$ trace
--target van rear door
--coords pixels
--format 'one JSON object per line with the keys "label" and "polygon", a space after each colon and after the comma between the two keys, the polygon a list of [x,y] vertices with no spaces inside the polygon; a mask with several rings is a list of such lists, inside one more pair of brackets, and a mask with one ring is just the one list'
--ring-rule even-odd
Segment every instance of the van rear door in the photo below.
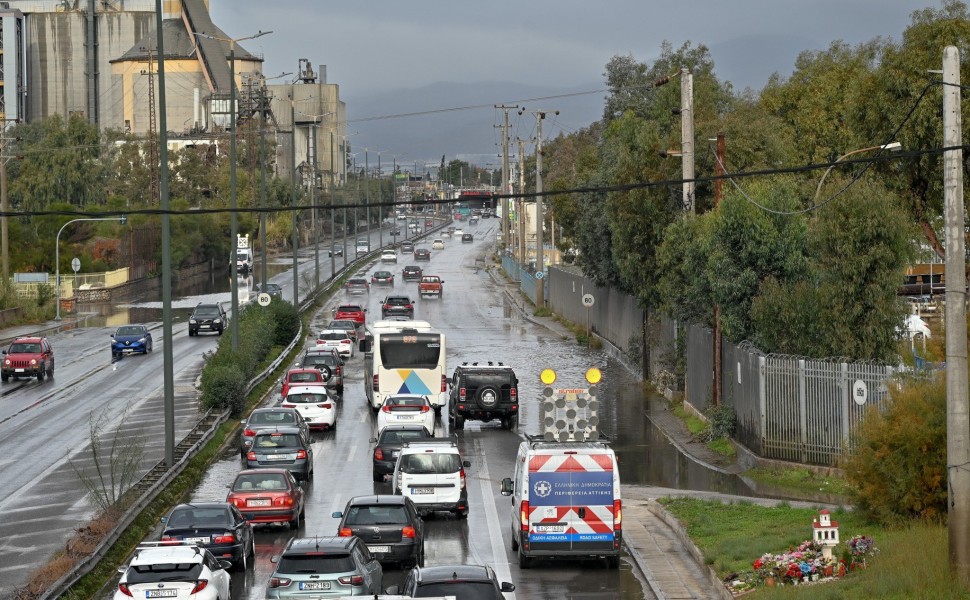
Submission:
{"label": "van rear door", "polygon": [[596,554],[614,551],[613,511],[614,507],[614,461],[611,454],[598,451],[587,453],[581,450],[566,450],[561,453],[533,455],[530,460],[530,520],[529,541],[531,551],[563,551]]}

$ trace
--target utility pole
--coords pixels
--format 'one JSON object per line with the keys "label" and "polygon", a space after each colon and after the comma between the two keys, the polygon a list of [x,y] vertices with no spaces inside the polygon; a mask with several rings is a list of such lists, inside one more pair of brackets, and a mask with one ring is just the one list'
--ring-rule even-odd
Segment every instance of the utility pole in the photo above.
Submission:
{"label": "utility pole", "polygon": [[[536,273],[544,273],[543,223],[544,224],[543,206],[542,155],[542,123],[548,111],[532,111],[536,118],[537,122],[536,167]],[[537,280],[536,307],[541,308],[545,306],[544,291],[544,282],[541,277]],[[560,112],[556,110],[552,113],[557,116]]]}
{"label": "utility pole", "polygon": [[293,255],[292,259],[293,275],[293,301],[294,307],[299,307],[299,292],[298,259],[297,255],[299,246],[298,233],[298,223],[296,169],[296,143],[295,98],[291,96],[291,190],[292,238]]}
{"label": "utility pole", "polygon": [[336,273],[334,248],[336,239],[335,218],[335,204],[336,200],[335,195],[336,190],[335,185],[336,173],[334,169],[334,145],[333,130],[329,131],[330,141],[330,179],[329,183],[330,195],[330,218],[331,228],[329,253],[331,260],[331,280],[335,277]]}
{"label": "utility pole", "polygon": [[265,122],[265,82],[260,86],[259,103],[259,127],[260,143],[259,147],[260,173],[260,232],[261,266],[260,283],[262,291],[266,292],[267,276],[268,278],[267,267],[266,228],[267,224],[266,213],[267,196],[266,187],[265,152],[265,132],[264,128]]}
{"label": "utility pole", "polygon": [[235,76],[235,41],[230,41],[230,127],[231,131],[230,140],[230,245],[232,252],[230,261],[231,279],[231,309],[230,318],[231,346],[233,350],[237,350],[239,346],[239,298],[237,254],[236,248],[238,232],[237,197],[237,187],[236,164],[238,159],[237,154],[237,100]]}
{"label": "utility pole", "polygon": [[521,195],[525,190],[525,140],[518,138],[519,177],[518,190],[520,195],[517,201],[518,240],[519,252],[519,261],[520,265],[524,264],[526,260],[525,223],[524,200]]}
{"label": "utility pole", "polygon": [[0,255],[2,255],[2,274],[5,281],[10,278],[9,253],[9,218],[6,213],[9,209],[7,175],[6,166],[8,161],[14,157],[7,155],[8,145],[14,139],[7,136],[7,122],[3,121],[3,131],[0,131],[0,211],[4,212],[0,220]]}
{"label": "utility pole", "polygon": [[320,286],[319,241],[319,226],[317,222],[316,192],[318,172],[317,165],[317,126],[315,118],[311,129],[312,133],[312,151],[311,158],[312,162],[310,199],[311,209],[311,225],[313,229],[315,272],[315,289]]}
{"label": "utility pole", "polygon": [[962,153],[962,130],[959,50],[954,46],[946,46],[943,57],[943,93],[944,147],[958,147],[944,152],[944,198],[946,257],[945,273],[946,301],[945,326],[946,358],[947,438],[949,560],[951,571],[963,586],[970,585],[970,466],[970,404],[968,394],[966,304],[966,269],[964,222],[966,215],[963,194]]}
{"label": "utility pole", "polygon": [[[721,405],[722,391],[721,383],[723,366],[722,345],[722,333],[719,316],[719,305],[715,303],[713,314],[713,351],[714,373],[712,405],[717,406]],[[724,133],[718,133],[716,137],[716,156],[715,173],[719,178],[725,174],[726,146]],[[715,179],[715,206],[718,206],[723,197],[723,179]]]}
{"label": "utility pole", "polygon": [[683,186],[683,200],[685,209],[696,214],[695,190],[694,177],[694,122],[692,93],[693,89],[693,79],[692,74],[685,66],[681,71],[681,110],[682,150]]}
{"label": "utility pole", "polygon": [[[503,110],[504,114],[502,129],[502,172],[501,195],[507,195],[511,192],[509,168],[509,110],[519,108],[518,105],[495,105],[495,108]],[[504,248],[510,248],[510,225],[509,212],[510,200],[507,198],[501,198],[502,206],[501,228],[502,236],[502,241]]]}

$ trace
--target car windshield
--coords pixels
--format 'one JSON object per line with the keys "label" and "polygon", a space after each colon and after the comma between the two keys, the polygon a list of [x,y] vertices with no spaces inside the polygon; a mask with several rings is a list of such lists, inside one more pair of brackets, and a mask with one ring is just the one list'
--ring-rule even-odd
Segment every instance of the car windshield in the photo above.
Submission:
{"label": "car windshield", "polygon": [[202,572],[202,564],[198,562],[191,563],[164,563],[132,566],[126,572],[125,578],[128,585],[138,584],[170,582],[194,582],[198,580]]}
{"label": "car windshield", "polygon": [[401,459],[401,471],[408,474],[448,474],[458,472],[461,467],[459,456],[455,454],[443,453],[417,453],[405,455]]}
{"label": "car windshield", "polygon": [[424,598],[452,596],[466,600],[493,600],[498,597],[495,586],[492,582],[450,581],[422,584],[416,591],[415,598]]}
{"label": "car windshield", "polygon": [[337,312],[346,312],[355,313],[362,312],[361,307],[356,305],[346,305],[338,307]]}
{"label": "car windshield", "polygon": [[219,316],[220,312],[218,307],[211,306],[205,307],[200,306],[195,309],[195,314],[199,316]]}
{"label": "car windshield", "polygon": [[343,340],[347,337],[345,333],[337,332],[324,332],[319,335],[317,339],[324,340],[336,340],[338,341]]}
{"label": "car windshield", "polygon": [[124,326],[118,328],[116,332],[116,336],[131,336],[142,335],[146,332],[142,327],[136,326]]}
{"label": "car windshield", "polygon": [[302,372],[298,373],[290,373],[289,380],[291,383],[296,382],[319,382],[321,379],[321,374],[314,372]]}
{"label": "car windshield", "polygon": [[290,412],[254,412],[247,422],[247,425],[283,425],[296,423],[296,417]]}
{"label": "car windshield", "polygon": [[298,434],[269,433],[271,434],[261,434],[256,436],[253,446],[255,448],[264,448],[268,449],[277,448],[297,448],[302,447]]}
{"label": "car windshield", "polygon": [[303,362],[304,366],[314,367],[320,365],[333,366],[337,364],[337,359],[334,358],[332,354],[314,353],[305,355]]}
{"label": "car windshield", "polygon": [[413,406],[423,406],[427,404],[427,400],[423,397],[412,397],[400,396],[396,397],[392,396],[385,399],[385,405],[390,407]]}
{"label": "car windshield", "polygon": [[345,320],[334,320],[328,325],[328,329],[355,330],[357,325],[353,321]]}
{"label": "car windshield", "polygon": [[300,404],[310,404],[327,402],[328,398],[326,394],[318,393],[295,393],[291,394],[288,394],[286,398],[286,402]]}
{"label": "car windshield", "polygon": [[238,476],[232,487],[232,491],[239,491],[243,492],[247,491],[264,490],[287,490],[286,476],[281,473],[261,474],[243,474]]}
{"label": "car windshield", "polygon": [[382,434],[380,445],[391,444],[403,445],[403,442],[421,439],[431,438],[424,429],[416,430],[397,430],[385,429]]}
{"label": "car windshield", "polygon": [[275,576],[297,574],[326,574],[356,572],[356,566],[350,554],[315,554],[311,555],[291,554],[284,554],[280,559],[276,569]]}
{"label": "car windshield", "polygon": [[225,527],[231,527],[232,520],[229,515],[229,511],[224,508],[210,508],[188,507],[173,511],[166,524],[168,528]]}
{"label": "car windshield", "polygon": [[366,280],[360,279],[352,279],[348,280],[348,285],[366,285]]}
{"label": "car windshield", "polygon": [[401,306],[405,305],[410,304],[410,299],[405,297],[389,297],[385,300],[385,304]]}
{"label": "car windshield", "polygon": [[407,524],[409,522],[407,512],[403,506],[377,505],[371,506],[355,506],[351,507],[347,514],[345,524],[348,525],[380,525]]}
{"label": "car windshield", "polygon": [[40,353],[40,345],[32,343],[13,343],[8,352],[12,354],[23,353]]}

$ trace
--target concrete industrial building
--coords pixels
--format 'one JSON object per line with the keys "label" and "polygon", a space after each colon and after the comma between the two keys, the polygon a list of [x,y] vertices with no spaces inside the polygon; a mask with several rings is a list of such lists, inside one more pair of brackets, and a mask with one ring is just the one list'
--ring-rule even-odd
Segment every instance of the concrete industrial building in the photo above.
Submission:
{"label": "concrete industrial building", "polygon": [[[117,129],[140,137],[157,128],[157,46],[155,20],[155,0],[10,0],[0,3],[0,27],[3,56],[0,97],[7,122],[39,120],[52,115],[82,115],[103,129]],[[229,121],[231,87],[236,86],[239,126],[262,113],[267,119],[267,134],[277,137],[277,173],[287,178],[291,164],[289,135],[296,135],[296,163],[305,173],[315,144],[318,173],[336,172],[333,179],[339,183],[345,179],[344,145],[335,144],[332,158],[330,139],[345,140],[345,104],[339,100],[339,87],[301,74],[298,84],[266,86],[262,71],[263,59],[234,43],[235,81],[231,79],[229,36],[212,22],[209,11],[210,0],[163,0],[163,29],[166,57],[166,115],[171,137],[187,136],[199,143],[224,138]],[[289,99],[295,97],[296,124],[291,123]],[[259,87],[265,87],[266,102],[261,105]]]}

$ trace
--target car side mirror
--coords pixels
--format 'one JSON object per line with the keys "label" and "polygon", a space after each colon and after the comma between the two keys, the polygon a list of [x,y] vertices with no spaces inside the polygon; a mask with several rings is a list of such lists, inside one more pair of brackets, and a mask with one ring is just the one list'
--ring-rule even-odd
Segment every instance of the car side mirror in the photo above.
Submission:
{"label": "car side mirror", "polygon": [[338,518],[336,519],[342,518],[343,514],[342,511],[335,511],[331,513],[332,518]]}
{"label": "car side mirror", "polygon": [[240,422],[241,424],[245,425],[247,423],[247,419],[241,419]]}
{"label": "car side mirror", "polygon": [[398,595],[399,593],[399,586],[395,585],[396,586],[390,586],[385,589],[385,593],[389,595]]}
{"label": "car side mirror", "polygon": [[160,517],[160,523],[165,524],[167,523],[168,519],[168,517],[167,516],[164,516]]}
{"label": "car side mirror", "polygon": [[114,333],[110,333],[112,334],[109,334],[109,337],[114,338]]}
{"label": "car side mirror", "polygon": [[224,560],[219,560],[219,565],[222,570],[227,570],[231,569],[233,565],[230,561]]}
{"label": "car side mirror", "polygon": [[511,592],[515,590],[515,585],[509,582],[502,582],[501,585],[501,592],[505,593],[507,592]]}
{"label": "car side mirror", "polygon": [[117,572],[121,574],[123,574],[127,571],[127,567],[125,566],[121,566],[117,568]]}
{"label": "car side mirror", "polygon": [[462,462],[463,467],[468,468],[472,467],[471,466],[471,462],[466,460]]}
{"label": "car side mirror", "polygon": [[503,496],[508,496],[513,494],[513,483],[511,478],[505,478],[501,480],[501,484],[500,491]]}
{"label": "car side mirror", "polygon": [[370,438],[369,443],[373,443],[371,444],[377,443],[377,438]]}

